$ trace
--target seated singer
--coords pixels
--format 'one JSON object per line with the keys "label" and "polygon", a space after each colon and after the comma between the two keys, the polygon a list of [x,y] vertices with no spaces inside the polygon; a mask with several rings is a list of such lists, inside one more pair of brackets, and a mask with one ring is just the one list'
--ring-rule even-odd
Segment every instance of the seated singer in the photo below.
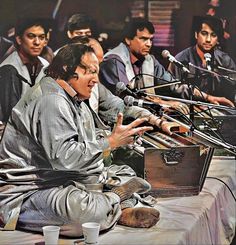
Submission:
{"label": "seated singer", "polygon": [[[78,236],[82,234],[81,223],[92,221],[101,223],[101,230],[109,229],[117,222],[122,225],[133,227],[150,227],[156,224],[159,219],[159,213],[156,209],[148,207],[134,207],[137,201],[132,193],[144,193],[150,190],[149,182],[135,176],[134,171],[126,165],[120,166],[113,165],[105,169],[103,161],[109,151],[123,145],[132,144],[136,135],[140,135],[153,128],[148,126],[138,126],[147,119],[137,119],[127,125],[122,125],[123,113],[118,113],[117,122],[111,134],[107,137],[102,130],[96,129],[93,115],[85,102],[90,97],[92,89],[98,81],[99,62],[92,48],[84,45],[70,44],[61,49],[53,60],[47,71],[47,76],[27,92],[13,109],[4,132],[0,147],[0,196],[0,226],[7,230],[17,228],[28,230],[41,231],[43,225],[57,225],[61,227],[60,234],[70,236]],[[96,192],[91,186],[103,186],[103,192]],[[114,181],[120,180],[118,184]]]}

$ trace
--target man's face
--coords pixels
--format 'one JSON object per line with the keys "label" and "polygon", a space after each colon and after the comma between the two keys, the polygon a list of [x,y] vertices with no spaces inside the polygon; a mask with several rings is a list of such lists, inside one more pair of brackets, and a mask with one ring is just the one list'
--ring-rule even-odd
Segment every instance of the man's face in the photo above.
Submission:
{"label": "man's face", "polygon": [[95,84],[98,83],[99,62],[95,54],[90,52],[83,55],[81,62],[81,66],[76,67],[75,73],[77,73],[79,78],[78,79],[74,78],[71,78],[68,82],[73,89],[78,93],[78,98],[82,100],[84,100],[90,98],[92,90]]}
{"label": "man's face", "polygon": [[36,57],[40,55],[43,49],[46,44],[46,35],[44,29],[40,26],[33,26],[25,30],[22,36],[18,36],[17,35],[16,40],[19,46],[19,50],[23,55],[28,57],[31,58]]}
{"label": "man's face", "polygon": [[205,52],[205,53],[210,51],[216,46],[218,42],[218,38],[216,34],[207,24],[203,23],[200,32],[195,32],[195,37],[197,41],[197,45],[201,51]]}
{"label": "man's face", "polygon": [[92,33],[90,28],[83,28],[85,29],[80,29],[72,31],[73,32],[69,31],[67,33],[68,37],[71,39],[77,36],[84,36],[91,37]]}
{"label": "man's face", "polygon": [[145,27],[145,29],[141,31],[137,30],[136,35],[133,39],[127,39],[126,37],[126,42],[130,49],[130,52],[135,56],[138,58],[144,57],[145,56],[150,53],[150,50],[152,46],[153,34],[151,34]]}

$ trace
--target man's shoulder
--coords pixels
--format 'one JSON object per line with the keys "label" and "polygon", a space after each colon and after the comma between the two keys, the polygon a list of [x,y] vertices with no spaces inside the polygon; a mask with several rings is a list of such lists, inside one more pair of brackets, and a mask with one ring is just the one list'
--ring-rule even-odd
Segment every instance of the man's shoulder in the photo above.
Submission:
{"label": "man's shoulder", "polygon": [[18,54],[17,51],[13,51],[8,57],[7,55],[7,58],[1,62],[0,67],[7,65],[10,65],[15,66],[19,59],[20,59]]}
{"label": "man's shoulder", "polygon": [[175,55],[177,56],[175,57],[180,57],[188,55],[192,53],[193,53],[193,47],[189,47],[184,49]]}
{"label": "man's shoulder", "polygon": [[15,66],[14,68],[14,66],[10,64],[7,64],[0,67],[0,79],[6,76],[13,76],[17,74],[18,74],[18,72],[16,68]]}
{"label": "man's shoulder", "polygon": [[217,49],[215,49],[214,52],[215,60],[219,62],[220,64],[226,68],[235,69],[236,69],[236,65],[234,60],[231,58],[229,54],[221,50]]}
{"label": "man's shoulder", "polygon": [[229,54],[219,49],[215,49],[214,51],[214,55],[217,56],[223,57],[226,58],[231,58]]}
{"label": "man's shoulder", "polygon": [[117,61],[123,63],[123,62],[120,56],[116,54],[107,54],[109,55],[105,56],[103,62],[108,62],[112,63],[113,61],[113,63]]}
{"label": "man's shoulder", "polygon": [[115,67],[119,66],[120,67],[124,67],[125,65],[123,61],[118,55],[112,54],[107,56],[106,56],[103,61],[102,61],[100,65],[100,69],[102,70],[106,67]]}

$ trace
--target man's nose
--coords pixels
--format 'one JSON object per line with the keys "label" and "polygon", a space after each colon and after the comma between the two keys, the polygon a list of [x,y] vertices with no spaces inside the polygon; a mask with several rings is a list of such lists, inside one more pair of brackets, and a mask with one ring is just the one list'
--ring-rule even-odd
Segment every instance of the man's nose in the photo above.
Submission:
{"label": "man's nose", "polygon": [[152,46],[152,42],[149,38],[146,42],[146,46],[151,47]]}
{"label": "man's nose", "polygon": [[206,41],[211,42],[211,35],[207,35],[206,37]]}
{"label": "man's nose", "polygon": [[99,77],[97,73],[92,74],[93,76],[92,80],[94,84],[99,82]]}
{"label": "man's nose", "polygon": [[34,39],[34,43],[38,45],[40,44],[40,40],[39,37],[35,37]]}

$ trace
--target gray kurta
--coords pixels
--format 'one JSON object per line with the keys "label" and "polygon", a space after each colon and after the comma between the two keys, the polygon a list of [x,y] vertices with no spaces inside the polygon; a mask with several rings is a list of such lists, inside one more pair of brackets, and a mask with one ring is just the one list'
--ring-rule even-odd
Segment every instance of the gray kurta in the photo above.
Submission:
{"label": "gray kurta", "polygon": [[[8,222],[20,212],[21,203],[24,197],[31,195],[24,203],[21,209],[18,225],[22,228],[33,230],[41,230],[41,226],[48,224],[57,224],[61,226],[61,234],[72,235],[81,235],[81,223],[93,220],[101,223],[101,229],[107,229],[114,225],[121,213],[119,198],[116,194],[109,192],[103,194],[95,192],[88,192],[82,184],[104,182],[103,151],[108,148],[108,142],[103,134],[103,130],[95,129],[94,120],[90,110],[84,102],[79,103],[70,98],[65,92],[53,79],[46,77],[32,88],[26,94],[13,109],[5,130],[0,146],[0,168],[1,172],[0,183],[0,223],[2,227],[6,224],[5,229],[13,228]],[[120,175],[124,174],[132,175],[136,174],[128,167],[120,167],[114,170],[112,165],[110,175],[118,171]],[[36,167],[37,171],[33,170],[23,173],[31,166]],[[13,167],[21,169],[19,175],[14,171]],[[22,176],[21,181],[24,180],[24,185],[15,176]],[[11,168],[10,173],[6,173],[6,168]],[[49,190],[38,190],[46,187]],[[143,113],[148,115],[151,113],[143,111]],[[134,111],[134,116],[138,114]],[[14,186],[9,186],[10,182]]]}

